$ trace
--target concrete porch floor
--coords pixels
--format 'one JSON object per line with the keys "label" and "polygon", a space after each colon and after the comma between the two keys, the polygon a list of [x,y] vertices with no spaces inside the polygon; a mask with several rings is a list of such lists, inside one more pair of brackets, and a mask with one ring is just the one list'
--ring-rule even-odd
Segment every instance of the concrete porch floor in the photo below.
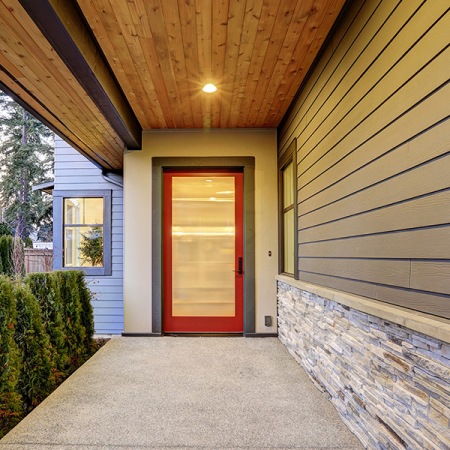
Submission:
{"label": "concrete porch floor", "polygon": [[277,338],[246,338],[182,337],[136,338],[125,337],[112,339],[93,357],[7,435],[0,442],[0,450],[45,449],[314,449],[361,449],[361,444],[342,422],[334,408],[315,387]]}

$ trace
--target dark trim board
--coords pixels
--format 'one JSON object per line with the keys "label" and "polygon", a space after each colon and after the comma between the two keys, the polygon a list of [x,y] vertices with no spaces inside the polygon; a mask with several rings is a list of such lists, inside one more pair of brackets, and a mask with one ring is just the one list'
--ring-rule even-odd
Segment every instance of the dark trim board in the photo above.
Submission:
{"label": "dark trim board", "polygon": [[160,337],[163,335],[156,333],[122,333],[121,336],[124,337]]}
{"label": "dark trim board", "polygon": [[[141,148],[142,130],[137,119],[90,31],[86,25],[85,21],[75,2],[68,0],[61,2],[52,2],[48,0],[42,0],[38,2],[31,0],[20,0],[21,5],[33,20],[58,54],[120,137],[129,150]],[[95,65],[91,64],[95,61]]]}
{"label": "dark trim board", "polygon": [[289,274],[284,272],[284,223],[283,204],[284,200],[283,195],[283,171],[291,162],[293,165],[293,176],[294,202],[293,206],[294,212],[294,220],[295,230],[298,230],[298,212],[297,189],[297,139],[294,138],[288,148],[283,154],[279,156],[278,163],[278,219],[279,227],[278,240],[279,256],[278,265],[279,273],[282,273],[288,276],[292,276],[296,279],[298,279],[298,232],[294,232],[294,240],[293,244],[294,250],[294,274]]}
{"label": "dark trim board", "polygon": [[250,338],[261,338],[274,337],[278,337],[278,333],[247,333],[246,332],[245,337]]}
{"label": "dark trim board", "polygon": [[246,262],[246,269],[244,285],[244,335],[255,332],[255,187],[254,177],[255,173],[255,157],[153,157],[152,162],[152,266],[152,332],[159,334],[163,333],[162,324],[163,287],[162,260],[163,256],[162,245],[162,234],[163,226],[162,219],[163,197],[163,169],[168,168],[238,168],[243,169],[244,177],[244,258]]}
{"label": "dark trim board", "polygon": [[[86,275],[95,276],[110,276],[112,273],[112,190],[53,190],[53,236],[54,248],[53,252],[54,256],[53,266],[54,270],[82,270]],[[85,198],[91,198],[96,197],[104,199],[104,220],[103,227],[104,263],[103,267],[64,267],[63,248],[64,248],[63,235],[64,219],[63,202],[65,198],[76,198],[74,197]]]}

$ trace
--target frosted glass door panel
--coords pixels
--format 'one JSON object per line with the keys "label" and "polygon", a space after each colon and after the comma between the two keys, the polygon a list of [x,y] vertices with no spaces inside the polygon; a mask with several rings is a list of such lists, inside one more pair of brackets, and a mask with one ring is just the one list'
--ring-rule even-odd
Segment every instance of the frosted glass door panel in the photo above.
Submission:
{"label": "frosted glass door panel", "polygon": [[235,315],[235,275],[234,271],[235,259],[235,177],[194,176],[188,177],[178,177],[174,176],[172,180],[172,316],[209,316],[230,317]]}

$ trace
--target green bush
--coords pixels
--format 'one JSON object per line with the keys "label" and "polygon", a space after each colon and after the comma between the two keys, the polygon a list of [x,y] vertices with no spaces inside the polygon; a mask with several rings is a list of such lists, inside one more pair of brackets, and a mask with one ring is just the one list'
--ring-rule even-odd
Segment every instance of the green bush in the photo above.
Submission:
{"label": "green bush", "polygon": [[28,412],[43,400],[54,388],[60,382],[80,366],[97,349],[92,338],[94,331],[91,295],[86,285],[83,272],[77,271],[63,271],[41,274],[29,274],[24,283],[20,277],[15,280],[0,274],[0,438],[8,431]]}
{"label": "green bush", "polygon": [[91,348],[95,331],[94,325],[93,312],[92,303],[91,305],[92,296],[91,292],[87,286],[84,273],[81,271],[72,271],[72,273],[75,278],[75,282],[78,287],[80,303],[81,307],[81,323],[85,330],[85,337],[84,348],[90,353]]}
{"label": "green bush", "polygon": [[50,345],[49,338],[45,331],[41,315],[41,310],[38,301],[29,288],[29,287],[17,282],[14,291],[16,299],[17,317],[17,325],[15,331],[15,339],[21,353],[22,363],[19,380],[19,389],[27,411],[36,406],[51,393],[54,388],[55,382],[53,374],[51,357],[49,349]]}
{"label": "green bush", "polygon": [[17,312],[11,280],[3,276],[0,276],[0,438],[21,419],[23,413],[21,396],[18,389],[21,361],[19,350],[14,338]]}
{"label": "green bush", "polygon": [[64,309],[56,282],[56,278],[49,273],[32,273],[27,276],[26,282],[37,299],[41,308],[43,325],[49,337],[51,348],[50,348],[53,365],[54,375],[57,382],[61,380],[69,369],[69,361],[66,343],[66,335],[65,324],[63,319]]}
{"label": "green bush", "polygon": [[13,265],[12,258],[13,236],[5,235],[0,237],[0,258],[2,262],[2,273],[9,275],[13,275]]}
{"label": "green bush", "polygon": [[65,323],[67,354],[70,360],[70,365],[72,369],[78,368],[83,362],[89,353],[89,350],[85,348],[86,338],[86,330],[82,323],[82,312],[78,282],[78,278],[75,271],[55,271],[50,274],[55,277],[57,286],[63,307],[63,319]]}

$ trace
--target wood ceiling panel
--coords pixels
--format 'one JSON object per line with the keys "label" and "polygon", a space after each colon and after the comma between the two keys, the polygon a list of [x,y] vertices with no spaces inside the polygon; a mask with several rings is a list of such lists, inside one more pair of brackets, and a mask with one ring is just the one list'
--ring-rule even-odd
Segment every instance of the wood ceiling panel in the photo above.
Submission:
{"label": "wood ceiling panel", "polygon": [[[280,10],[285,19],[286,33],[280,36],[280,45],[277,49],[278,55],[276,63],[269,68],[273,71],[267,74],[267,78],[260,83],[261,89],[266,90],[262,96],[257,95],[255,109],[257,111],[256,120],[270,123],[281,119],[277,118],[267,120],[267,115],[271,109],[275,109],[275,113],[280,111],[275,108],[275,103],[278,95],[283,96],[284,89],[290,78],[284,76],[289,73],[289,66],[297,67],[298,63],[295,53],[297,46],[304,44],[302,39],[306,33],[305,26],[314,27],[311,23],[312,17],[318,15],[317,9],[311,9],[311,5],[306,2],[297,2],[297,5],[292,5],[292,9]],[[271,99],[271,102],[263,102],[259,101],[261,97]]]}
{"label": "wood ceiling panel", "polygon": [[123,142],[98,109],[95,103],[86,94],[72,74],[58,56],[37,27],[17,1],[11,0],[1,0],[0,5],[0,26],[2,31],[0,37],[0,63],[2,67],[0,71],[0,80],[11,93],[15,94],[16,98],[26,104],[55,129],[70,139],[74,145],[89,157],[105,167],[120,168],[122,164]]}
{"label": "wood ceiling panel", "polygon": [[[211,28],[212,35],[211,39],[212,45],[211,49],[212,53],[211,60],[212,60],[211,77],[212,82],[220,86],[220,82],[224,77],[224,67],[227,32],[228,12],[229,0],[218,0],[213,2],[212,3],[212,17],[215,17],[214,24]],[[218,95],[209,98],[211,115],[205,119],[210,123],[212,127],[217,127],[220,122],[221,105],[219,96]]]}
{"label": "wood ceiling panel", "polygon": [[239,113],[239,118],[237,123],[242,124],[247,123],[249,114],[254,111],[255,95],[262,72],[262,68],[265,61],[266,53],[271,41],[271,36],[275,26],[278,9],[274,9],[270,2],[264,1],[263,8],[259,19],[259,23],[254,48],[251,57],[249,70],[247,79],[244,87],[245,95],[242,101]]}
{"label": "wood ceiling panel", "polygon": [[[171,42],[171,49],[180,46],[183,50],[180,56],[186,67],[186,80],[188,87],[188,91],[179,91],[178,94],[183,98],[181,102],[184,103],[188,101],[191,103],[192,113],[192,118],[187,128],[199,128],[203,126],[201,113],[202,109],[201,98],[199,95],[200,75],[199,57],[197,35],[197,20],[195,8],[195,3],[193,0],[189,2],[178,1],[173,3],[178,3],[179,21],[179,25],[181,28],[181,42],[174,39]],[[176,125],[175,128],[182,128]]]}
{"label": "wood ceiling panel", "polygon": [[219,84],[220,88],[221,106],[220,127],[225,128],[229,127],[230,110],[233,102],[233,88],[236,75],[237,63],[239,55],[241,36],[243,29],[246,2],[242,1],[231,1],[229,7],[228,14],[226,43],[224,67],[223,77]]}
{"label": "wood ceiling panel", "polygon": [[[163,20],[161,25],[165,26],[165,33],[167,33],[167,46],[169,53],[169,59],[172,65],[172,71],[179,91],[186,94],[180,97],[179,102],[179,110],[183,112],[183,122],[185,127],[193,127],[194,114],[193,111],[193,105],[190,98],[191,92],[188,80],[187,70],[184,56],[183,47],[179,45],[182,40],[181,26],[177,0],[162,1],[162,8]],[[160,34],[164,34],[163,29]]]}
{"label": "wood ceiling panel", "polygon": [[[143,129],[161,128],[240,127],[277,127],[346,0],[129,0],[125,2],[114,2],[110,0],[77,0],[80,7]],[[212,80],[218,87],[218,93],[208,95],[201,92],[201,85]]]}
{"label": "wood ceiling panel", "polygon": [[[124,147],[139,148],[142,129],[186,128],[277,127],[286,112],[346,0],[100,0],[0,0],[0,83],[87,156],[106,168],[122,168]],[[200,88],[209,81],[219,86],[216,94],[204,94]]]}
{"label": "wood ceiling panel", "polygon": [[[278,8],[268,11],[268,15],[274,18],[274,22],[262,64],[259,70],[256,74],[256,85],[251,101],[251,105],[245,109],[244,123],[255,123],[262,104],[272,103],[272,98],[266,96],[266,92],[269,87],[269,83],[271,79],[274,69],[278,61],[281,61],[281,54],[282,46],[291,22],[296,2],[293,0],[289,1],[279,2]],[[272,2],[272,6],[277,3]]]}
{"label": "wood ceiling panel", "polygon": [[[272,113],[276,113],[279,115],[280,111],[287,111],[299,88],[298,79],[304,79],[316,57],[326,37],[322,30],[331,29],[343,6],[341,0],[330,0],[326,3],[327,9],[323,13],[312,21],[308,21],[305,25],[311,29],[307,39],[299,41],[294,51],[292,60],[287,68],[287,72],[292,74],[285,85],[280,87],[276,97],[277,102],[274,106]],[[313,32],[315,27],[316,33]],[[280,120],[283,118],[279,116]]]}
{"label": "wood ceiling panel", "polygon": [[[241,115],[243,100],[247,93],[246,90],[249,84],[249,74],[251,66],[252,58],[256,50],[255,44],[258,36],[258,30],[261,25],[261,16],[263,5],[263,0],[255,0],[247,3],[247,7],[242,29],[239,51],[232,94],[233,101],[229,111],[229,127],[238,127],[243,114]],[[248,80],[245,84],[239,80]]]}

